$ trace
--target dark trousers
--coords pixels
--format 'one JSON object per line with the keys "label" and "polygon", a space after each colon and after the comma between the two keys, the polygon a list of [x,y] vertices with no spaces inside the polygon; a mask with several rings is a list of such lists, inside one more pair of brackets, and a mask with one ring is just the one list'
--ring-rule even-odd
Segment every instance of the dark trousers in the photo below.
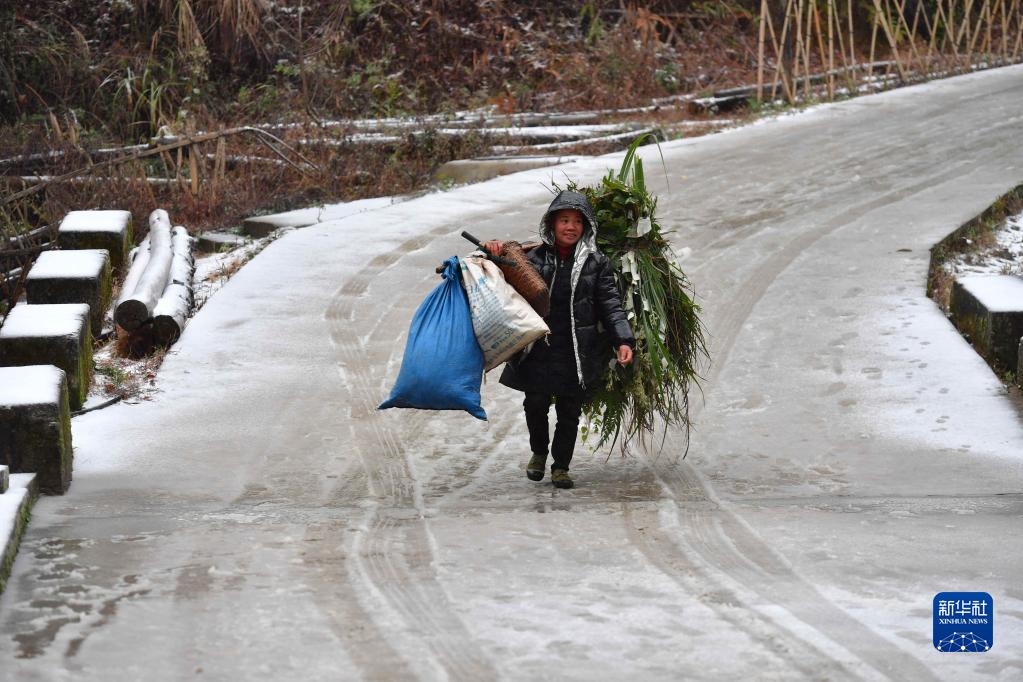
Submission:
{"label": "dark trousers", "polygon": [[577,436],[578,426],[584,400],[584,396],[561,395],[555,396],[556,424],[553,443],[550,443],[548,417],[552,395],[547,393],[526,392],[523,404],[529,436],[530,446],[532,453],[547,456],[549,444],[553,458],[552,469],[568,470],[572,457]]}

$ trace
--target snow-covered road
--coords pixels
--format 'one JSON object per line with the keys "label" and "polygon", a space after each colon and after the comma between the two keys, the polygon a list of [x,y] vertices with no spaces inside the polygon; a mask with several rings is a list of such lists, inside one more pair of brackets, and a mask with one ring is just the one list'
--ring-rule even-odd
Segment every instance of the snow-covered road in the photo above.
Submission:
{"label": "snow-covered road", "polygon": [[[662,221],[693,254],[683,264],[698,289],[712,337],[712,358],[689,457],[679,463],[679,439],[670,434],[663,452],[624,459],[579,453],[572,467],[579,487],[565,492],[525,480],[527,448],[518,396],[490,377],[484,388],[488,424],[464,414],[374,409],[394,381],[411,313],[436,279],[432,268],[448,255],[466,251],[460,230],[495,238],[527,238],[549,200],[550,169],[538,169],[289,232],[261,253],[203,308],[163,367],[154,401],[114,407],[75,419],[76,470],[69,495],[40,500],[0,608],[0,678],[26,680],[626,679],[1018,679],[1023,673],[1023,539],[1023,429],[1020,409],[924,294],[929,247],[1023,179],[1023,67],[1012,67],[872,96],[663,148],[670,184],[666,186],[655,148],[643,150]],[[931,605],[937,591],[987,591],[995,599],[995,646],[984,654],[943,654],[931,645]],[[592,183],[621,158],[613,155],[562,167],[576,181]]]}

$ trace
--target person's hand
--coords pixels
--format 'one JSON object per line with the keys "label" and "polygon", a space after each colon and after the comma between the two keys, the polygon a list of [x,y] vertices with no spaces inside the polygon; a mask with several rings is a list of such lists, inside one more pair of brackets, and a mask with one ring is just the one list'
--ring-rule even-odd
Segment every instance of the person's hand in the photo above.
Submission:
{"label": "person's hand", "polygon": [[633,358],[632,348],[628,344],[623,344],[619,346],[617,354],[618,363],[624,366],[630,364]]}
{"label": "person's hand", "polygon": [[493,256],[501,256],[503,252],[503,242],[496,240],[491,240],[483,243],[484,250]]}

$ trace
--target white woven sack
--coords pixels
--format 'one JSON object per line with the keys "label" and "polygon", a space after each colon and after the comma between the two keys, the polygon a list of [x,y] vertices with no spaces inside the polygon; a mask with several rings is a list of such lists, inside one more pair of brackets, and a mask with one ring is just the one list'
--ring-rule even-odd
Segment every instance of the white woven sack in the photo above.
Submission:
{"label": "white woven sack", "polygon": [[476,338],[484,353],[485,372],[499,365],[536,339],[549,333],[548,326],[523,297],[507,283],[502,272],[493,262],[480,257],[459,258],[464,287],[467,293],[470,306],[472,322]]}

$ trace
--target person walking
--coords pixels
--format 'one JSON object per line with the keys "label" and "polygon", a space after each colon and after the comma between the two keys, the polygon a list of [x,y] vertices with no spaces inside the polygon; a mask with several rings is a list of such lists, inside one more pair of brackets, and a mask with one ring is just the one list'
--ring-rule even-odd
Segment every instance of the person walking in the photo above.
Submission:
{"label": "person walking", "polygon": [[[609,260],[596,247],[597,222],[592,207],[581,193],[563,190],[554,199],[544,214],[540,224],[540,234],[543,244],[528,253],[528,259],[544,279],[550,291],[550,311],[545,319],[551,333],[508,361],[499,382],[526,394],[523,402],[531,455],[526,467],[527,478],[539,482],[544,478],[548,456],[552,455],[551,480],[557,488],[571,488],[575,485],[569,474],[582,410],[592,389],[599,385],[613,357],[624,366],[632,361],[635,339],[622,307],[620,295]],[[503,251],[503,242],[492,240],[483,245],[491,254],[499,256]],[[550,439],[548,416],[553,401],[557,419],[552,443]]]}

